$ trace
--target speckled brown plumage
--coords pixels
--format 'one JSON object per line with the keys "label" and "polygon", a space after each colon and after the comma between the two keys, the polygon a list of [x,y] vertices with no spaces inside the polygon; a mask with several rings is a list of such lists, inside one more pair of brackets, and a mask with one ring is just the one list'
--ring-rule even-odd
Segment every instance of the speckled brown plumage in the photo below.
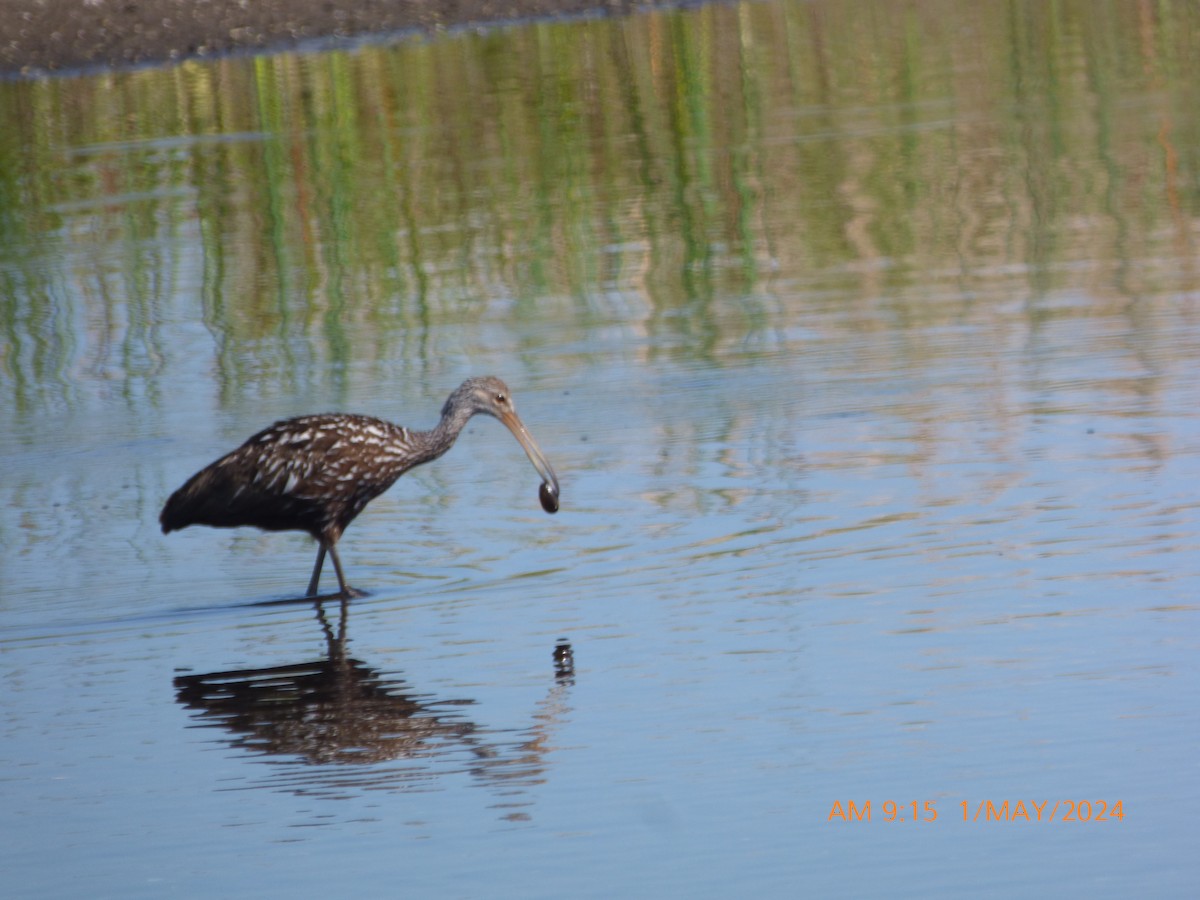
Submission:
{"label": "speckled brown plumage", "polygon": [[332,556],[342,594],[350,594],[335,547],[344,531],[372,499],[386,491],[405,471],[445,454],[473,414],[486,413],[501,420],[520,442],[544,481],[540,496],[547,511],[556,511],[559,491],[556,475],[516,414],[507,386],[496,377],[470,378],[449,396],[437,427],[428,431],[414,431],[371,416],[347,414],[310,415],[279,421],[248,439],[244,444],[194,475],[170,497],[159,516],[164,534],[196,524],[217,527],[251,526],[273,531],[298,530],[309,532],[320,544],[308,593],[315,595],[326,551]]}

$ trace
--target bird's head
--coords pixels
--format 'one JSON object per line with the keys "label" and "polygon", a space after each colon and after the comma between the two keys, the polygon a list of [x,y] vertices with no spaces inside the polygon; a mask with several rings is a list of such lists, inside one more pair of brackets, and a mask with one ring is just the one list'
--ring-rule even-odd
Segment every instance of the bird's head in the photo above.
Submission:
{"label": "bird's head", "polygon": [[451,394],[442,410],[443,419],[467,419],[476,414],[485,414],[495,417],[505,424],[519,442],[544,482],[539,494],[543,508],[548,512],[556,512],[558,508],[559,487],[555,472],[535,441],[518,416],[508,386],[500,379],[493,376],[469,378]]}
{"label": "bird's head", "polygon": [[465,412],[471,415],[482,413],[503,419],[504,413],[515,413],[509,389],[501,379],[493,376],[467,378],[449,397],[442,410],[442,415],[453,417]]}

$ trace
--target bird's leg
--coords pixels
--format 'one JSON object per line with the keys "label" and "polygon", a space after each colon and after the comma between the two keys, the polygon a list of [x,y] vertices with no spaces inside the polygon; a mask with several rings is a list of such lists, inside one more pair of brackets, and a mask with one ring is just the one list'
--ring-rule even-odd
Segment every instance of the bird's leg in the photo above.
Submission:
{"label": "bird's leg", "polygon": [[[327,549],[323,541],[319,543],[319,548],[312,575],[307,592],[307,596],[316,596],[318,590],[320,577]],[[340,564],[338,570],[339,580],[341,579]],[[336,554],[334,557],[336,565]]]}
{"label": "bird's leg", "polygon": [[342,598],[352,598],[360,595],[347,585],[336,547],[334,543],[330,543],[327,548],[333,563],[339,584]]}

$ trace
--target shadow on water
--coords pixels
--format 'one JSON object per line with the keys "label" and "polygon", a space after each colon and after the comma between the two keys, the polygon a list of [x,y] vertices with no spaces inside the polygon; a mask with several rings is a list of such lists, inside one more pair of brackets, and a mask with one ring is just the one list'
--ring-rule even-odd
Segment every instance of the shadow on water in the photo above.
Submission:
{"label": "shadow on water", "polygon": [[477,701],[464,698],[437,698],[348,655],[348,601],[341,600],[335,629],[320,599],[313,604],[326,642],[326,657],[277,666],[180,675],[174,679],[177,701],[191,712],[198,725],[220,729],[230,747],[273,758],[280,765],[271,776],[247,786],[334,798],[366,790],[429,790],[431,777],[467,773],[482,786],[504,787],[506,818],[522,819],[520,792],[544,780],[545,756],[552,735],[570,712],[566,694],[574,682],[573,648],[563,637],[553,650],[553,674],[547,694],[533,709],[528,725],[515,732],[506,729],[502,736],[479,726],[466,713]]}
{"label": "shadow on water", "polygon": [[320,618],[324,623],[323,604],[338,601],[344,607],[352,600],[370,598],[370,592],[354,589],[351,597],[345,597],[339,592],[332,592],[316,596],[305,595],[264,600],[256,600],[234,605],[243,608],[268,608],[317,604]]}

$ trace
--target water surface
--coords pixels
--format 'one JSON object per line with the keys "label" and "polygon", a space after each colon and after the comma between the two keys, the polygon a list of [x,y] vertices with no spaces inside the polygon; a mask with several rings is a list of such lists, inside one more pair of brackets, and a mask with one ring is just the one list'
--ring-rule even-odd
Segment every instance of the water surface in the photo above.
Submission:
{"label": "water surface", "polygon": [[[772,895],[947,896],[1052,892],[1189,896],[1197,879],[1190,818],[1200,799],[1196,769],[1200,324],[1197,16],[1191,6],[805,3],[780,0],[456,34],[317,54],[285,54],[0,86],[0,455],[0,820],[5,886],[17,896]],[[427,428],[462,377],[498,373],[562,479],[562,512],[546,517],[524,454],[498,423],[476,419],[448,456],[406,476],[349,528],[341,549],[351,582],[369,593],[347,605],[300,601],[314,553],[307,536],[199,529],[161,536],[157,511],[185,477],[278,417],[327,410],[362,411]],[[1016,803],[1089,802],[1084,822],[1014,818]],[[1008,803],[1009,822],[973,820],[985,802]],[[871,820],[830,818],[853,801]]]}

